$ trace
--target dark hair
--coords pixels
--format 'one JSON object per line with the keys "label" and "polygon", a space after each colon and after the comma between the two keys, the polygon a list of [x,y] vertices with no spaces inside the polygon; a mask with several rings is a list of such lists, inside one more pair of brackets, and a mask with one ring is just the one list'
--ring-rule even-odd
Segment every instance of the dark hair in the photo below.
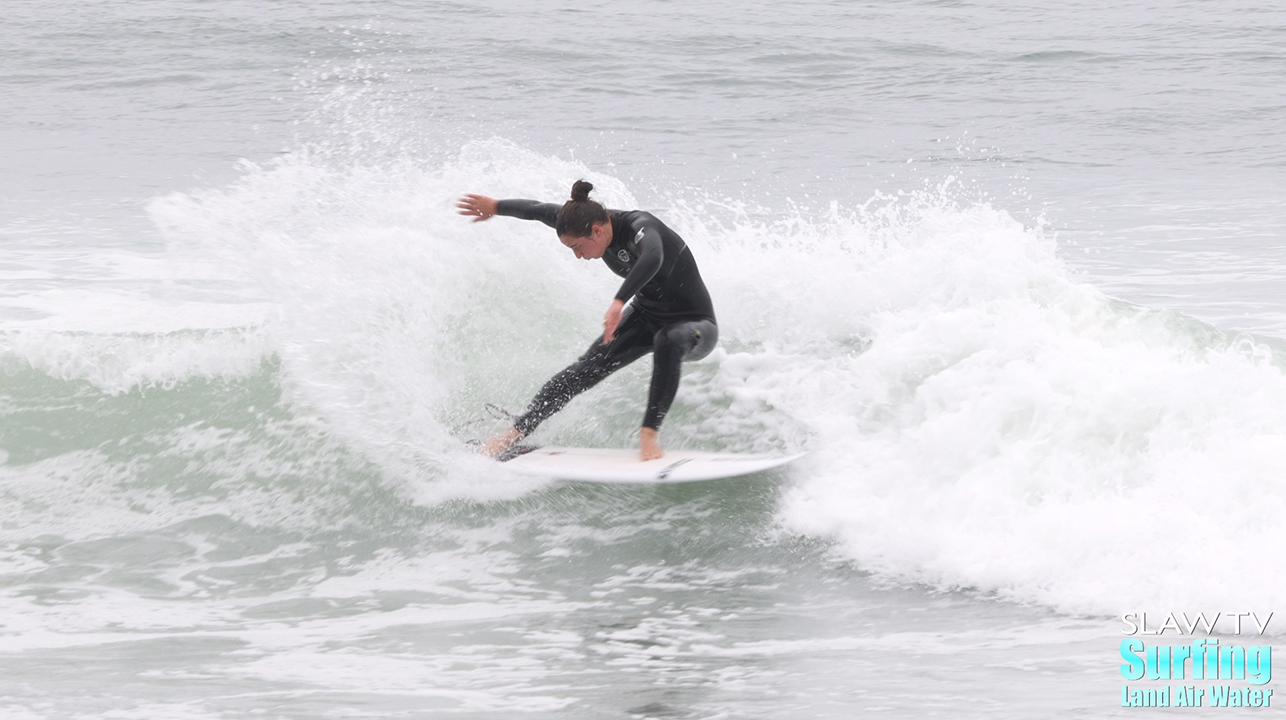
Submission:
{"label": "dark hair", "polygon": [[593,224],[606,222],[610,220],[607,210],[601,204],[587,197],[593,189],[593,185],[582,179],[574,183],[571,190],[571,199],[564,204],[557,213],[555,227],[558,236],[589,237]]}

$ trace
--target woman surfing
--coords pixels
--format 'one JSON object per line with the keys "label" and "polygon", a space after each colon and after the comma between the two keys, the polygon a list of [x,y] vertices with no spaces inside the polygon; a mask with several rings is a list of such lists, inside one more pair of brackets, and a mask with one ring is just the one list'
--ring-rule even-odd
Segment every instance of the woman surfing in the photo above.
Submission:
{"label": "woman surfing", "polygon": [[468,193],[457,202],[459,213],[479,222],[497,215],[540,221],[555,229],[560,242],[582,259],[602,259],[611,271],[624,279],[603,318],[603,332],[580,358],[549,380],[508,430],[489,438],[483,445],[484,452],[497,457],[576,397],[619,369],[652,352],[653,368],[647,406],[639,433],[640,459],[644,461],[663,457],[657,434],[678,390],[681,363],[706,357],[717,343],[718,333],[712,304],[692,254],[681,237],[648,212],[610,210],[588,197],[594,186],[581,179],[572,186],[571,199],[562,205],[517,199],[504,200]]}

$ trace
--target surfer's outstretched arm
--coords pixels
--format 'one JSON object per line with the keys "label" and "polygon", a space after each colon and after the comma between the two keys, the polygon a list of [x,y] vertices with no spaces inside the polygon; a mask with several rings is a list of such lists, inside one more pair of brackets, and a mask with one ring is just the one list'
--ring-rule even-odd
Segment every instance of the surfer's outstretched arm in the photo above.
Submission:
{"label": "surfer's outstretched arm", "polygon": [[513,217],[526,220],[536,220],[554,228],[559,206],[551,203],[543,203],[535,200],[517,199],[498,200],[484,195],[469,193],[461,197],[457,202],[458,214],[473,218],[473,222],[480,222],[497,215]]}
{"label": "surfer's outstretched arm", "polygon": [[537,220],[554,229],[560,206],[552,203],[543,203],[538,201],[525,199],[507,199],[497,201],[495,214],[527,220]]}

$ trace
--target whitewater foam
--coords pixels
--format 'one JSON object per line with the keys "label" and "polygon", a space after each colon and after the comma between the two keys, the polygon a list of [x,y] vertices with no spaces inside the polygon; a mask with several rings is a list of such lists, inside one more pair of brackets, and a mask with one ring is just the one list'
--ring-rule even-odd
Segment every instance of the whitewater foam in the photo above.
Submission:
{"label": "whitewater foam", "polygon": [[[829,538],[860,567],[891,577],[941,587],[966,587],[1075,612],[1103,613],[1153,603],[1269,602],[1281,593],[1280,581],[1257,571],[1284,532],[1279,519],[1286,495],[1271,470],[1286,461],[1286,382],[1270,348],[1179,316],[1117,302],[1079,280],[1058,258],[1053,238],[984,203],[961,201],[951,182],[928,191],[776,216],[688,193],[659,204],[658,213],[687,237],[717,303],[722,347],[689,369],[665,433],[673,445],[812,451],[783,499],[780,520],[789,530]],[[463,191],[557,200],[574,177],[590,177],[611,207],[636,204],[621,182],[493,140],[471,145],[443,168],[334,166],[301,157],[248,172],[232,189],[168,197],[153,204],[152,214],[178,246],[236,265],[279,308],[270,326],[286,385],[385,471],[406,478],[455,478],[424,493],[423,502],[458,496],[509,498],[521,488],[476,495],[457,440],[484,401],[519,405],[547,377],[582,350],[616,281],[598,267],[578,266],[543,226],[500,218],[475,226],[454,215],[450,201]],[[635,424],[645,369],[642,362],[571,405],[542,432],[588,444],[626,442]]]}

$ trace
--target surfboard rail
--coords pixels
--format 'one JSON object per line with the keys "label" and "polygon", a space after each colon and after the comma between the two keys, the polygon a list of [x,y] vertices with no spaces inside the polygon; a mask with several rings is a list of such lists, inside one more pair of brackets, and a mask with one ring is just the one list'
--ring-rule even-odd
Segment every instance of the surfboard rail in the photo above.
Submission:
{"label": "surfboard rail", "polygon": [[520,474],[564,480],[609,483],[668,483],[693,482],[742,476],[782,466],[802,457],[804,453],[782,455],[730,453],[680,450],[669,451],[661,458],[644,462],[638,460],[638,449],[585,448],[549,446],[539,447],[524,446],[521,451],[503,460],[507,468]]}

